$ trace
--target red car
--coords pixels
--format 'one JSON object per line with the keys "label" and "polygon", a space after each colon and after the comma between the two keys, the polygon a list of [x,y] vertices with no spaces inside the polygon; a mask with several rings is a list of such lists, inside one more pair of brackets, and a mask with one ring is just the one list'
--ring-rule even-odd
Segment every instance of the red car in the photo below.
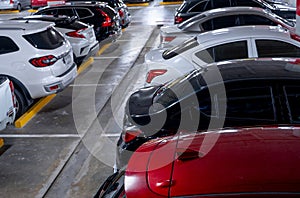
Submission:
{"label": "red car", "polygon": [[152,140],[142,145],[132,156],[124,173],[116,174],[114,178],[110,178],[110,186],[107,181],[105,187],[97,194],[106,197],[140,197],[138,198],[147,197],[155,198],[170,197],[220,197],[224,198],[241,197],[300,197],[300,126],[282,126],[278,127],[274,126],[266,127],[231,129],[200,133],[192,133],[173,136]]}

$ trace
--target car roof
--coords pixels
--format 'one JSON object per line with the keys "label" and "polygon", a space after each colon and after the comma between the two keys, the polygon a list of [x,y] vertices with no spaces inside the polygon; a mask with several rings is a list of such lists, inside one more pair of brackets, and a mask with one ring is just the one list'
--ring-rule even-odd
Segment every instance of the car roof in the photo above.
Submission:
{"label": "car roof", "polygon": [[258,25],[254,26],[240,26],[225,28],[215,30],[202,33],[197,36],[198,43],[202,43],[213,40],[214,41],[226,41],[227,39],[244,38],[255,37],[253,38],[262,37],[281,37],[290,38],[290,32],[287,30],[283,28],[278,26],[273,26]]}
{"label": "car roof", "polygon": [[17,19],[24,20],[28,19],[31,20],[40,20],[54,22],[58,22],[63,21],[71,18],[67,16],[63,16],[55,17],[52,15],[29,15],[31,16],[27,16],[18,18],[14,18],[14,20],[19,20]]}
{"label": "car roof", "polygon": [[300,68],[299,59],[283,59],[270,58],[266,59],[250,59],[240,60],[226,61],[217,63],[213,63],[209,65],[205,68],[203,73],[201,70],[196,71],[202,76],[205,75],[207,76],[210,73],[214,73],[219,72],[222,76],[222,80],[225,82],[235,81],[256,80],[280,80],[284,79],[289,80],[296,80],[300,81]]}
{"label": "car roof", "polygon": [[96,7],[101,6],[101,7],[109,5],[105,2],[99,2],[93,3],[95,2],[68,2],[64,4],[57,4],[46,6],[38,10],[42,10],[52,8],[58,8],[75,7]]}
{"label": "car roof", "polygon": [[46,29],[50,26],[54,26],[54,23],[50,22],[45,22],[35,21],[17,20],[16,21],[12,20],[0,20],[0,30],[23,30],[27,32],[25,33],[32,33],[41,31]]}
{"label": "car roof", "polygon": [[[204,133],[181,133],[174,137],[157,139],[142,145],[132,156],[127,167],[125,179],[125,186],[126,194],[138,197],[143,194],[150,197],[151,193],[172,197],[194,195],[211,195],[215,193],[221,193],[230,197],[230,193],[239,192],[250,193],[245,197],[250,197],[251,193],[257,193],[275,192],[279,193],[290,192],[299,193],[300,173],[297,168],[300,164],[300,147],[299,142],[300,138],[298,134],[299,126],[269,126],[267,127],[247,128],[220,130],[212,131]],[[138,183],[126,183],[130,181]]]}

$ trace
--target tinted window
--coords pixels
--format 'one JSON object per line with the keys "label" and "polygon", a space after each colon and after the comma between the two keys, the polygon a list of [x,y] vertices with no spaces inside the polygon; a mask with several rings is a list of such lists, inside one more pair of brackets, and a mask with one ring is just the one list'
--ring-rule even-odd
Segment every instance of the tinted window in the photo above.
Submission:
{"label": "tinted window", "polygon": [[226,118],[230,119],[230,118],[246,120],[268,120],[272,121],[275,120],[275,112],[274,101],[271,87],[253,87],[249,88],[245,88],[230,90],[226,92],[227,98],[222,98],[222,96],[220,96],[219,100],[225,100],[227,99],[227,103]]}
{"label": "tinted window", "polygon": [[194,6],[194,7],[189,10],[189,12],[201,12],[212,9],[211,5],[211,1],[203,1],[199,3]]}
{"label": "tinted window", "polygon": [[69,17],[75,16],[74,12],[73,12],[72,8],[66,8],[62,9],[58,9],[57,15],[58,13],[58,15],[62,15],[71,16]]}
{"label": "tinted window", "polygon": [[230,7],[231,5],[231,0],[213,0],[213,8],[217,8]]}
{"label": "tinted window", "polygon": [[190,49],[199,45],[197,41],[197,37],[195,37],[193,38],[188,40],[177,46],[171,48],[164,51],[162,55],[164,59],[169,59],[174,57]]}
{"label": "tinted window", "polygon": [[55,49],[63,45],[65,40],[64,37],[53,28],[51,27],[44,31],[32,34],[26,35],[24,35],[24,37],[30,44],[36,48],[41,49]]}
{"label": "tinted window", "polygon": [[0,54],[4,54],[9,53],[16,51],[20,50],[19,49],[19,48],[10,38],[2,36],[0,36],[0,44],[1,42],[0,49]]}
{"label": "tinted window", "polygon": [[256,44],[258,53],[258,57],[300,57],[300,51],[299,47],[292,45],[292,44],[281,41],[269,40],[255,40]]}
{"label": "tinted window", "polygon": [[300,110],[299,106],[300,102],[300,87],[299,87],[293,86],[295,87],[284,87],[284,89],[287,101],[288,101],[288,107],[290,118],[292,123],[300,123]]}
{"label": "tinted window", "polygon": [[93,15],[93,13],[88,9],[80,8],[76,8],[76,11],[78,15],[81,19],[83,18],[92,17]]}
{"label": "tinted window", "polygon": [[258,3],[251,0],[235,0],[236,2],[236,6],[246,6],[255,7],[259,7],[264,8],[264,6]]}
{"label": "tinted window", "polygon": [[209,48],[207,50],[203,50],[196,53],[195,54],[197,57],[207,63],[216,62],[227,60],[238,59],[248,58],[248,56],[247,41],[237,41],[239,42],[235,42],[224,44]]}
{"label": "tinted window", "polygon": [[249,15],[244,15],[240,16],[243,25],[278,25],[276,24],[272,21],[266,18],[261,16]]}
{"label": "tinted window", "polygon": [[38,14],[47,15],[57,15],[57,9],[49,9],[51,10],[47,10],[39,12]]}
{"label": "tinted window", "polygon": [[223,28],[231,27],[235,26],[239,24],[237,20],[237,17],[233,16],[222,16],[224,17],[220,17],[213,19],[212,24],[213,25],[212,30]]}

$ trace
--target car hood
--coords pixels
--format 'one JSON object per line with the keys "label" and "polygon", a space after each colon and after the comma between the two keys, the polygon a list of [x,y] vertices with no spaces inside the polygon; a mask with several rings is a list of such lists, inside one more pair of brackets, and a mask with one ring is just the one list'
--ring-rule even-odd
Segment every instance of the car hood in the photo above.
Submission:
{"label": "car hood", "polygon": [[[228,193],[239,193],[243,192],[252,193],[258,192],[259,193],[299,193],[300,177],[300,128],[280,127],[263,127],[259,128],[251,128],[235,130],[227,130],[207,132],[202,134],[198,133],[179,135],[168,140],[164,139],[158,139],[141,146],[137,151],[140,158],[145,158],[143,164],[136,163],[137,157],[134,153],[128,165],[130,176],[134,175],[138,177],[143,175],[150,191],[161,196],[187,196],[192,195]],[[139,168],[139,173],[136,175],[132,173]],[[138,184],[135,184],[136,189],[140,188]],[[142,165],[144,170],[140,169]],[[130,195],[130,189],[128,191]]]}

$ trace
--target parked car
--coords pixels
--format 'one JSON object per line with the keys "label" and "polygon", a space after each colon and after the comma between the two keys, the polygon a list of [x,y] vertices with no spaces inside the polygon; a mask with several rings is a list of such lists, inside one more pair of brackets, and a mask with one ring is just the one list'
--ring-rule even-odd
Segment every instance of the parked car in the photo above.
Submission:
{"label": "parked car", "polygon": [[160,47],[167,47],[177,45],[181,42],[200,33],[213,30],[224,28],[237,26],[252,25],[278,25],[283,27],[287,29],[292,32],[295,32],[295,23],[287,20],[267,10],[261,8],[253,7],[230,7],[226,8],[221,8],[209,10],[195,16],[177,25],[164,26],[160,28],[160,34],[161,42]]}
{"label": "parked car", "polygon": [[29,16],[17,18],[13,18],[13,20],[34,20],[51,22],[55,22],[55,28],[59,31],[64,34],[64,35],[68,40],[72,46],[74,55],[74,60],[77,65],[80,65],[86,57],[94,56],[99,49],[99,44],[97,40],[92,26],[79,21],[78,21],[76,17],[71,17],[65,16],[55,17],[51,15],[33,15]]}
{"label": "parked car", "polygon": [[215,30],[203,33],[180,44],[171,48],[151,51],[151,56],[146,56],[150,59],[145,59],[146,65],[145,86],[157,84],[162,84],[183,75],[188,72],[203,67],[209,63],[235,59],[263,57],[267,58],[272,57],[300,57],[300,47],[299,36],[292,33],[280,27],[274,26],[239,26]]}
{"label": "parked car", "polygon": [[54,28],[54,23],[35,21],[19,21],[8,20],[4,21],[0,21],[0,43],[1,41],[0,58],[1,63],[0,70],[0,76],[6,76],[14,83],[18,109],[16,117],[18,117],[24,113],[27,108],[33,101],[35,99],[49,95],[61,91],[71,83],[75,78],[77,74],[77,67],[73,60],[73,53],[72,48],[68,40],[59,32]]}
{"label": "parked car", "polygon": [[292,20],[295,20],[296,16],[296,8],[288,5],[276,4],[275,3],[271,4],[268,3],[263,0],[199,0],[185,0],[181,5],[176,11],[175,16],[174,23],[177,24],[181,23],[186,20],[196,15],[205,11],[217,8],[222,8],[227,7],[238,6],[257,7],[265,9],[275,13],[276,14],[284,18]]}
{"label": "parked car", "polygon": [[13,124],[15,118],[16,112],[16,99],[14,93],[14,88],[13,84],[8,78],[4,76],[0,76],[0,103],[1,101],[0,110],[0,131],[6,128],[7,124]]}
{"label": "parked car", "polygon": [[142,88],[132,94],[127,101],[125,109],[124,126],[117,145],[116,165],[117,169],[122,169],[127,163],[133,151],[144,143],[156,138],[181,133],[188,131],[205,131],[213,129],[219,129],[231,127],[246,127],[272,125],[300,124],[300,113],[299,108],[300,74],[299,59],[294,60],[290,59],[270,59],[247,59],[213,63],[203,69],[196,70],[187,75],[162,85],[153,86]]}
{"label": "parked car", "polygon": [[[110,176],[102,185],[95,197],[117,198],[122,197],[133,198],[137,197],[141,198],[146,197],[156,198],[171,197],[208,197],[217,198],[221,197],[225,198],[274,197],[299,197],[300,173],[299,169],[300,161],[299,126],[295,125],[288,125],[283,127],[275,125],[270,126],[247,128],[236,128],[198,133],[179,134],[174,137],[169,137],[161,138],[148,142],[140,147],[132,156],[125,171],[121,171]],[[209,141],[207,137],[214,138],[215,141]]]}
{"label": "parked car", "polygon": [[[104,2],[108,4],[110,7],[114,8],[115,11],[119,14],[120,18],[120,25],[123,27],[121,28],[125,28],[130,24],[131,20],[131,16],[128,9],[127,5],[121,0],[102,0],[100,2]],[[70,0],[72,1],[67,1],[70,2],[85,2],[81,0]],[[94,0],[91,2],[95,3],[99,2]]]}
{"label": "parked car", "polygon": [[16,10],[20,11],[25,8],[27,7],[31,7],[31,0],[1,0],[0,3],[0,10]]}
{"label": "parked car", "polygon": [[84,2],[86,3],[78,2],[73,2],[71,3],[67,3],[63,5],[57,5],[47,6],[39,9],[34,15],[52,15],[57,16],[64,15],[72,17],[75,16],[81,21],[90,25],[93,25],[96,37],[99,42],[109,37],[114,40],[120,37],[122,33],[121,27],[119,23],[119,17],[115,10],[109,6],[105,3],[94,3]]}

